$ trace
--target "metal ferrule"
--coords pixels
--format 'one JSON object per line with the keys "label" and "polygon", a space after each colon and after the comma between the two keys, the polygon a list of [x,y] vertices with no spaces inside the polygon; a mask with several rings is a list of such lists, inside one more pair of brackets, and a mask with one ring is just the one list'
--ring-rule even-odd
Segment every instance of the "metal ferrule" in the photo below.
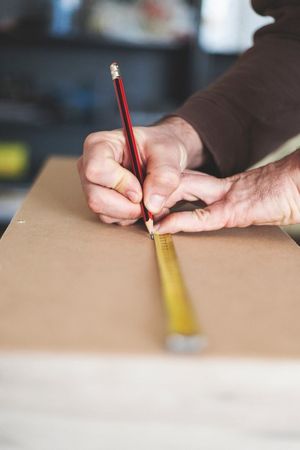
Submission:
{"label": "metal ferrule", "polygon": [[120,70],[118,64],[119,63],[113,62],[110,66],[111,75],[113,80],[114,80],[121,77],[120,72]]}

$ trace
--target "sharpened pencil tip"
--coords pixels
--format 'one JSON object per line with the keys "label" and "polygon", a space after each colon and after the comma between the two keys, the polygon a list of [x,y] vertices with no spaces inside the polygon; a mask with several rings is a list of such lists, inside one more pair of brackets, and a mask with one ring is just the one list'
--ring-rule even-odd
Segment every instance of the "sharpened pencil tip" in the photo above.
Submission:
{"label": "sharpened pencil tip", "polygon": [[153,220],[154,219],[147,219],[149,220],[145,222],[145,224],[151,238],[152,239],[154,239],[153,221]]}

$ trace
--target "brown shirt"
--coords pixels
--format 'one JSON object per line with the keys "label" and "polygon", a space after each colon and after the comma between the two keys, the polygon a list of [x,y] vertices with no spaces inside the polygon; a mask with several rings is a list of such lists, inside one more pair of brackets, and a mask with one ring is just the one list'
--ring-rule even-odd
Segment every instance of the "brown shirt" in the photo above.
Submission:
{"label": "brown shirt", "polygon": [[222,77],[206,89],[196,93],[187,100],[184,105],[177,110],[175,114],[185,119],[196,129],[205,146],[212,156],[221,175],[226,176],[245,169],[287,140],[300,132],[300,0],[252,0],[252,5],[259,14],[274,16],[275,22],[260,29],[254,34],[254,46],[244,53],[233,67]]}

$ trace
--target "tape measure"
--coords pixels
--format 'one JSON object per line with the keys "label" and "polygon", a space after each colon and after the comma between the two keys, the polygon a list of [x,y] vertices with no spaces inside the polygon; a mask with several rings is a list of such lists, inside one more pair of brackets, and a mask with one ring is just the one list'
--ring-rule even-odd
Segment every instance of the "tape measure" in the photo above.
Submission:
{"label": "tape measure", "polygon": [[167,321],[167,328],[166,345],[169,350],[177,352],[191,352],[198,351],[206,346],[206,339],[199,326],[189,297],[181,274],[175,249],[171,234],[160,235],[154,233],[154,238],[158,265],[160,276],[164,303]]}

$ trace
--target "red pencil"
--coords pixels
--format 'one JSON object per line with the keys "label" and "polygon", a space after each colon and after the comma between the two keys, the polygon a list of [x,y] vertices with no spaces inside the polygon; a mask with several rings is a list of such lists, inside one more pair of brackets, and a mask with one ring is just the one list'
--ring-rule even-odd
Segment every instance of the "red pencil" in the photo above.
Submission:
{"label": "red pencil", "polygon": [[[133,132],[131,120],[127,101],[123,81],[120,72],[118,64],[114,61],[110,66],[111,75],[113,81],[121,118],[127,146],[130,156],[132,168],[132,171],[139,181],[143,188],[144,176],[139,153]],[[151,212],[149,212],[142,201],[141,206],[143,218],[148,231],[152,239],[154,234],[153,229],[153,216]]]}

